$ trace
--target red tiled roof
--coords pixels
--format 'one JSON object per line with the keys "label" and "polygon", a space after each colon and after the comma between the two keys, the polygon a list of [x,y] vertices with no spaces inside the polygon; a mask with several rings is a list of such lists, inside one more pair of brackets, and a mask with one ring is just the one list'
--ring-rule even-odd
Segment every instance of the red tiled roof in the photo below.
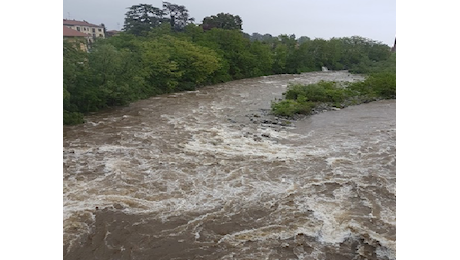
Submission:
{"label": "red tiled roof", "polygon": [[64,24],[63,29],[63,36],[70,37],[88,37],[91,36],[84,33],[77,31],[67,27]]}
{"label": "red tiled roof", "polygon": [[97,27],[103,28],[102,26],[89,23],[85,21],[71,20],[63,19],[63,23],[64,25],[79,26]]}

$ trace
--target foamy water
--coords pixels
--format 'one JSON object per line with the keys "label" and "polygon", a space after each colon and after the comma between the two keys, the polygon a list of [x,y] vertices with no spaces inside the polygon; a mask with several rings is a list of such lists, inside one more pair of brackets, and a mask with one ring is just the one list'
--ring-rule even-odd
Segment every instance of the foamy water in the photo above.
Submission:
{"label": "foamy water", "polygon": [[86,124],[64,128],[64,259],[92,258],[117,259],[388,259],[395,259],[395,177],[395,127],[395,100],[381,101],[323,113],[293,122],[286,126],[263,124],[263,120],[272,100],[281,97],[289,82],[312,83],[323,79],[340,81],[361,79],[345,72],[318,72],[299,75],[282,75],[243,80],[203,88],[199,90],[157,97],[134,103],[128,107],[114,109],[89,116]]}

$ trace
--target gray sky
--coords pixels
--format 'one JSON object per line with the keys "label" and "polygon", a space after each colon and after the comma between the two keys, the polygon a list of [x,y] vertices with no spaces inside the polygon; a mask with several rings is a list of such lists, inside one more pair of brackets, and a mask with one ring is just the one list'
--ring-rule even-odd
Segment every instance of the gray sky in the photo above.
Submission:
{"label": "gray sky", "polygon": [[[379,41],[392,47],[396,33],[396,0],[285,0],[281,1],[247,0],[178,0],[169,2],[185,6],[189,11],[189,16],[195,18],[195,23],[201,23],[204,17],[213,15],[222,12],[240,16],[243,21],[243,31],[250,34],[257,32],[261,34],[269,33],[274,36],[282,34],[295,34],[297,38],[301,36],[307,36],[313,39],[318,38],[329,39],[333,37],[347,37],[356,35]],[[63,0],[63,18],[87,21],[96,24],[104,23],[108,30],[118,30],[122,28],[128,7],[141,3],[150,4],[156,7],[161,7],[162,0],[152,0],[148,1],[136,0]]]}

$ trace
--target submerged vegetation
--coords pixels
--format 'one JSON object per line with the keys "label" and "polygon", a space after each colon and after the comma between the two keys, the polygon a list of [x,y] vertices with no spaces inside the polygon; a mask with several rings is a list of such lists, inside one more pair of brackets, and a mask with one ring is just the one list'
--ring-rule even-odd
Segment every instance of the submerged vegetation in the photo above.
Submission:
{"label": "submerged vegetation", "polygon": [[[222,13],[204,18],[204,24],[196,25],[185,7],[165,2],[162,9],[144,4],[132,6],[126,14],[124,32],[116,36],[96,41],[89,53],[79,51],[65,41],[63,45],[63,92],[64,124],[75,124],[82,123],[84,114],[109,107],[124,105],[134,101],[161,94],[194,89],[198,87],[232,80],[276,74],[320,71],[323,66],[333,70],[348,70],[353,73],[374,73],[392,65],[395,57],[391,55],[389,46],[372,40],[356,36],[352,37],[310,40],[306,35],[296,39],[295,35],[281,35],[276,37],[255,33],[251,35],[242,32],[242,20],[240,16]],[[393,75],[391,69],[386,74],[370,76],[365,82],[343,89],[329,83],[322,83],[308,88],[291,86],[287,94],[287,100],[273,105],[275,113],[286,115],[297,113],[306,113],[318,102],[329,102],[340,104],[351,97],[351,93],[361,93],[357,96],[363,99],[378,98],[382,95],[388,97],[393,95],[391,82],[387,82]]]}

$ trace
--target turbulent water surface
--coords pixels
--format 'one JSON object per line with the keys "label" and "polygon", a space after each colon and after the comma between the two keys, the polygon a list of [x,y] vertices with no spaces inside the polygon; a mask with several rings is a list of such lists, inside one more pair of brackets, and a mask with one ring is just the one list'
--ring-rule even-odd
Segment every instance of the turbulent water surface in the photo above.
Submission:
{"label": "turbulent water surface", "polygon": [[281,75],[243,80],[202,88],[196,91],[160,96],[89,116],[86,124],[64,128],[63,178],[64,212],[64,259],[333,259],[395,259],[396,241],[395,199],[396,105],[394,100],[380,101],[318,114],[292,122],[274,118],[266,114],[272,100],[281,97],[289,82],[312,83],[322,80],[348,81],[362,79],[344,72],[317,72],[298,75]]}

